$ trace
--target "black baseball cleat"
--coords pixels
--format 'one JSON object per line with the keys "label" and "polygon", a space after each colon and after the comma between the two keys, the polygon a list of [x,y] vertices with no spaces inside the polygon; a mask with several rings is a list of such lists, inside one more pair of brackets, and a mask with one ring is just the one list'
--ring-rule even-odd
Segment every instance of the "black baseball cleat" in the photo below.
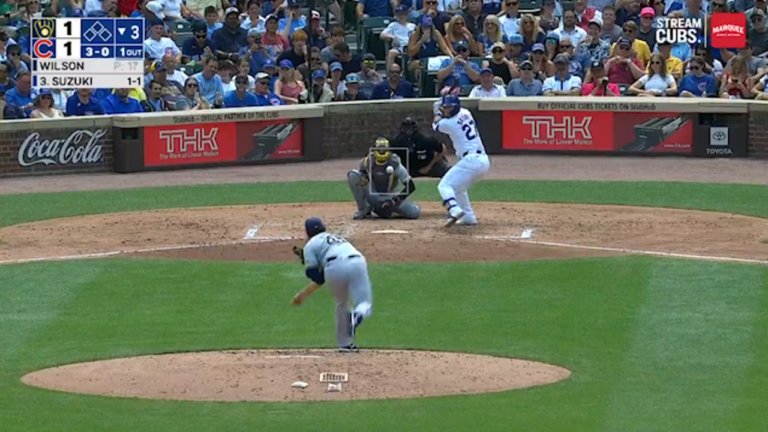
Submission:
{"label": "black baseball cleat", "polygon": [[362,314],[352,313],[351,316],[351,335],[353,339],[355,336],[357,327],[361,324],[363,320],[363,316]]}
{"label": "black baseball cleat", "polygon": [[360,350],[358,346],[354,344],[350,344],[350,345],[344,347],[340,347],[338,348],[338,352],[343,353],[356,353],[360,352]]}

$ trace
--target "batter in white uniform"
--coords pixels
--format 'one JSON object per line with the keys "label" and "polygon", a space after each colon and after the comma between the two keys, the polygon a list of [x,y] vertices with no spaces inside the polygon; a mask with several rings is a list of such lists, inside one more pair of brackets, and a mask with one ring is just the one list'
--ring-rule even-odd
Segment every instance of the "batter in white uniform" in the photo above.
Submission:
{"label": "batter in white uniform", "polygon": [[319,285],[329,284],[336,302],[336,334],[339,351],[354,352],[359,350],[354,341],[356,330],[363,320],[372,314],[372,289],[365,257],[351,244],[341,236],[325,232],[326,228],[320,218],[310,218],[305,221],[305,228],[309,240],[304,248],[304,255],[307,277]]}
{"label": "batter in white uniform", "polygon": [[452,166],[438,184],[438,190],[443,200],[443,204],[449,213],[449,218],[445,225],[446,229],[457,223],[461,225],[477,225],[477,218],[470,204],[468,189],[490,171],[490,161],[483,144],[473,117],[469,110],[461,108],[459,97],[450,94],[443,96],[442,100],[435,104],[435,115],[433,125],[435,131],[448,135],[452,142],[456,155],[460,158],[459,162]]}

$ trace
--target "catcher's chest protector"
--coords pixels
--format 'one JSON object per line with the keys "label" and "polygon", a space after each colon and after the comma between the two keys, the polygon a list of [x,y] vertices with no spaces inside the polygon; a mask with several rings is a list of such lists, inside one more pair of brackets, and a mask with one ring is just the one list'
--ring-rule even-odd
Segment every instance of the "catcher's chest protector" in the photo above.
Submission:
{"label": "catcher's chest protector", "polygon": [[374,162],[370,163],[371,188],[373,192],[382,193],[391,193],[397,182],[397,178],[394,172],[391,175],[386,172],[387,167],[391,166],[395,170],[399,164],[391,158],[383,165],[379,165]]}

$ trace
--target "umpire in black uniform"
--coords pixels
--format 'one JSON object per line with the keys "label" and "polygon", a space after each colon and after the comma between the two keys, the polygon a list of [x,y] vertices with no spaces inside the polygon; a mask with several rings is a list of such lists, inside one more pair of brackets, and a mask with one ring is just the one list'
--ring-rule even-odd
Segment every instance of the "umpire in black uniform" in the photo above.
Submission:
{"label": "umpire in black uniform", "polygon": [[449,171],[450,165],[445,156],[448,152],[445,145],[435,135],[426,134],[421,131],[417,122],[412,117],[407,117],[401,124],[399,133],[390,143],[390,147],[397,148],[405,148],[409,150],[393,150],[400,158],[401,163],[405,166],[411,177],[430,177],[441,178]]}

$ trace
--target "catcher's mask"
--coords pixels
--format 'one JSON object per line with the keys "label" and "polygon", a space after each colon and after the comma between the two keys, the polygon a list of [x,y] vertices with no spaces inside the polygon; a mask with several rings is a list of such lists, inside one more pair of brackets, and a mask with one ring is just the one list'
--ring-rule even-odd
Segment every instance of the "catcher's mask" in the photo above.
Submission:
{"label": "catcher's mask", "polygon": [[419,130],[419,126],[417,122],[411,117],[406,117],[401,124],[400,129],[401,132],[407,135],[412,135]]}
{"label": "catcher's mask", "polygon": [[389,140],[383,137],[381,137],[376,139],[374,147],[376,149],[373,151],[375,163],[379,165],[383,165],[387,163],[391,155],[391,151],[389,151]]}

